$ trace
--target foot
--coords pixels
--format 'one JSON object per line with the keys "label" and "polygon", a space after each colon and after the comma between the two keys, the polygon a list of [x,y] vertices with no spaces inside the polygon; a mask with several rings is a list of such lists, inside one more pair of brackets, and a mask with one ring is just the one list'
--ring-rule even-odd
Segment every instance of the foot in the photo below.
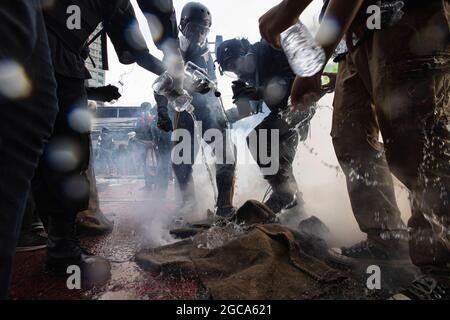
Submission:
{"label": "foot", "polygon": [[46,248],[47,244],[47,238],[38,234],[39,233],[32,232],[28,232],[30,233],[21,234],[16,248],[16,252],[26,252],[40,250]]}
{"label": "foot", "polygon": [[32,231],[36,232],[40,232],[45,230],[43,223],[40,221],[36,221],[38,222],[33,222],[31,226]]}
{"label": "foot", "polygon": [[280,224],[281,224],[295,228],[304,220],[308,217],[304,210],[304,209],[303,205],[299,204],[296,201],[294,205],[287,208],[283,208],[280,212],[276,214],[278,220]]}
{"label": "foot", "polygon": [[413,281],[410,286],[409,286],[400,292],[392,296],[389,300],[450,300],[450,287],[445,286],[441,284],[436,280],[432,277],[426,276],[422,276]]}
{"label": "foot", "polygon": [[77,221],[77,230],[78,234],[99,235],[103,235],[111,233],[114,227],[114,222],[107,219],[101,210],[95,212],[91,210],[87,210],[82,212],[78,213],[76,223]]}
{"label": "foot", "polygon": [[404,260],[409,262],[409,255],[406,243],[399,242],[398,245],[389,247],[383,247],[370,240],[366,240],[349,247],[335,248],[330,249],[329,253],[332,261],[348,267],[354,267],[360,264],[386,262],[393,260]]}
{"label": "foot", "polygon": [[281,197],[276,193],[272,193],[268,200],[264,202],[265,205],[272,210],[275,214],[279,214],[283,211],[291,209],[300,205],[302,205],[298,199],[297,195],[285,195]]}
{"label": "foot", "polygon": [[103,284],[111,277],[111,267],[109,261],[106,259],[93,255],[85,250],[82,250],[81,254],[75,257],[59,258],[54,258],[48,255],[47,255],[45,263],[45,270],[59,276],[68,276],[67,271],[70,266],[79,266],[81,273],[81,279],[88,283]]}
{"label": "foot", "polygon": [[227,206],[225,207],[218,207],[216,211],[216,216],[222,218],[226,218],[224,219],[231,218],[236,212],[236,208],[232,206]]}

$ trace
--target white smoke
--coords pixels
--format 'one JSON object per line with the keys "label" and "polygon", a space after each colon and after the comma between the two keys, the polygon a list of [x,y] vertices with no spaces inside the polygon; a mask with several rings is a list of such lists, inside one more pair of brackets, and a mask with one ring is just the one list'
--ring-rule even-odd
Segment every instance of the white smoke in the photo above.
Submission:
{"label": "white smoke", "polygon": [[[317,216],[331,229],[333,243],[337,245],[349,245],[364,238],[364,234],[360,232],[352,211],[348,194],[344,175],[340,169],[334,150],[330,134],[332,119],[332,95],[328,95],[317,103],[325,108],[319,108],[312,121],[310,137],[306,141],[307,146],[314,149],[313,153],[301,143],[299,144],[296,157],[294,161],[294,171],[300,190],[303,193],[307,214]],[[235,205],[239,206],[249,199],[262,200],[268,186],[262,177],[258,168],[256,164],[250,165],[238,166],[237,171]],[[396,179],[396,192],[398,203],[405,222],[410,215],[408,194]],[[256,118],[249,119],[238,124],[237,134],[247,134],[249,129],[259,123],[265,115],[260,115]],[[238,157],[242,157],[248,150],[240,148],[238,152]]]}

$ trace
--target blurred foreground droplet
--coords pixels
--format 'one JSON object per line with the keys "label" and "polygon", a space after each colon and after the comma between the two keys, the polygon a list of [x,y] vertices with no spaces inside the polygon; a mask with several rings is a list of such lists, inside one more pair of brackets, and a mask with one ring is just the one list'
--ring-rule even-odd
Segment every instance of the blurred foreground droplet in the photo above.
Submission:
{"label": "blurred foreground droplet", "polygon": [[87,133],[91,131],[92,119],[92,114],[88,109],[80,108],[75,108],[69,115],[68,117],[68,121],[70,126],[73,130],[78,132],[81,133]]}
{"label": "blurred foreground droplet", "polygon": [[0,62],[0,94],[10,99],[19,99],[28,97],[31,93],[32,89],[32,85],[27,76],[23,67],[18,63],[14,61],[10,60],[4,60]]}
{"label": "blurred foreground droplet", "polygon": [[67,172],[75,169],[79,162],[79,153],[78,149],[75,144],[68,140],[62,139],[64,140],[55,141],[51,142],[48,146],[47,156],[47,160],[50,166],[55,170],[63,172]]}

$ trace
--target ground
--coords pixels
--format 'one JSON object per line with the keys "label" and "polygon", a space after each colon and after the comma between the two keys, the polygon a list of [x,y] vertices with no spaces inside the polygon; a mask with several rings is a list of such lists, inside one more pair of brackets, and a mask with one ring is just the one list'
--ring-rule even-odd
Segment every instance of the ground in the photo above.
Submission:
{"label": "ground", "polygon": [[[113,232],[107,236],[87,237],[81,237],[82,246],[97,255],[110,259],[112,267],[112,277],[106,285],[78,290],[69,290],[66,285],[67,278],[56,277],[44,272],[43,265],[46,250],[24,253],[17,253],[12,283],[11,294],[12,299],[100,299],[109,300],[120,299],[165,300],[196,299],[199,285],[195,280],[185,279],[169,279],[160,275],[146,272],[139,268],[133,260],[136,252],[143,247],[162,245],[174,240],[170,237],[165,223],[173,220],[170,214],[174,212],[174,185],[170,185],[166,201],[162,201],[161,196],[156,196],[154,192],[143,189],[144,183],[143,179],[127,178],[103,178],[98,181],[100,201],[102,209],[108,218],[114,220],[115,224]],[[355,284],[349,285],[349,292],[345,292],[345,299],[375,299],[388,296],[390,291],[411,281],[411,273],[405,273],[403,269],[382,267],[383,276],[382,282],[385,292],[368,292],[365,286],[367,275],[365,271],[358,272],[356,276],[348,280]]]}
{"label": "ground", "polygon": [[[83,290],[67,290],[66,278],[58,278],[45,273],[43,269],[45,250],[26,253],[17,253],[11,291],[12,299],[149,299],[153,300],[164,299],[192,299],[196,298],[197,282],[188,280],[182,281],[163,278],[159,275],[141,271],[139,267],[132,261],[135,253],[142,243],[148,242],[147,236],[150,231],[144,228],[145,224],[141,222],[150,220],[152,215],[161,215],[165,213],[159,210],[170,210],[170,207],[160,208],[157,213],[153,211],[151,191],[143,190],[144,180],[136,179],[105,179],[100,181],[99,186],[102,209],[108,217],[114,219],[115,223],[114,231],[110,235],[95,237],[81,237],[82,245],[93,253],[112,259],[112,276],[107,285],[99,288],[91,288]],[[169,198],[173,193],[173,185],[169,191]]]}

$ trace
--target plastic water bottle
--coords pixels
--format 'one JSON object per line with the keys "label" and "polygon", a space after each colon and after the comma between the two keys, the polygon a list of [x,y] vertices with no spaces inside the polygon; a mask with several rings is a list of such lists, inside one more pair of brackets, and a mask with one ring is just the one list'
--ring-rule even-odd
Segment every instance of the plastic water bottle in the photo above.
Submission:
{"label": "plastic water bottle", "polygon": [[189,61],[185,66],[185,77],[184,84],[187,89],[194,92],[205,94],[211,91],[216,91],[216,85],[214,81],[210,80],[208,75],[205,70],[204,70],[193,63]]}
{"label": "plastic water bottle", "polygon": [[156,80],[153,85],[153,90],[158,94],[166,97],[171,104],[175,111],[180,112],[186,111],[189,112],[193,111],[192,103],[192,99],[183,89],[183,92],[176,90],[174,81],[172,77],[166,72],[159,76]]}
{"label": "plastic water bottle", "polygon": [[316,44],[311,34],[305,25],[299,21],[297,23],[285,31],[280,36],[281,42],[281,46],[287,58],[292,69],[296,75],[303,77],[309,77],[314,75],[321,71],[326,62],[326,56],[324,50]]}

